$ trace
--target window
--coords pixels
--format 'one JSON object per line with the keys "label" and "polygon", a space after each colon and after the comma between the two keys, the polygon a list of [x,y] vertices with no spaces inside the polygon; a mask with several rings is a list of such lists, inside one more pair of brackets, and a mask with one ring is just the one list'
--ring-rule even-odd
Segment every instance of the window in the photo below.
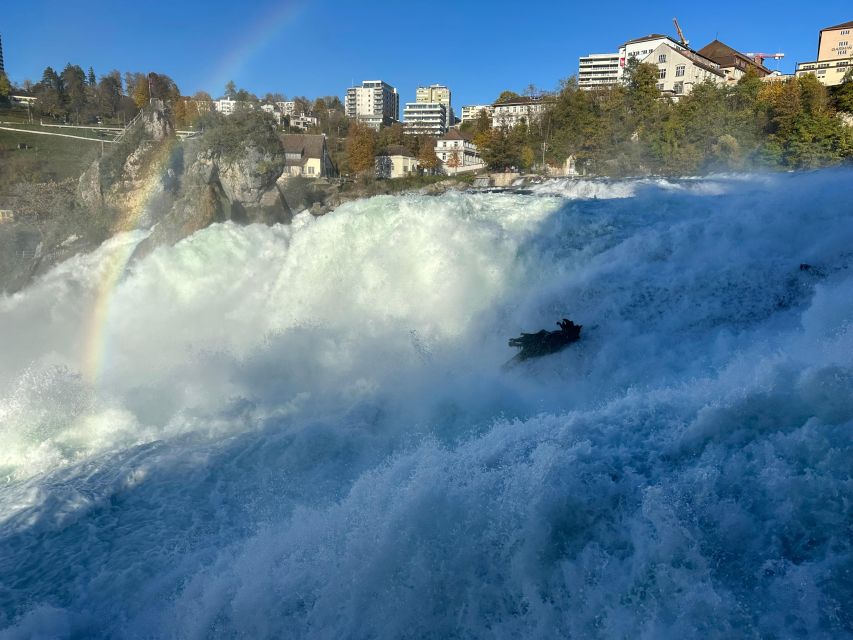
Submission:
{"label": "window", "polygon": [[659,63],[665,63],[667,58],[666,55],[667,54],[660,54],[658,59]]}
{"label": "window", "polygon": [[848,35],[850,34],[850,30],[848,29],[846,30],[842,30],[840,33],[840,35],[845,36],[843,35]]}
{"label": "window", "polygon": [[842,41],[840,42],[839,43],[839,47],[844,47],[848,46],[849,42],[847,41]]}
{"label": "window", "polygon": [[677,94],[683,94],[684,92],[684,83],[682,82],[676,82],[674,85],[674,93]]}
{"label": "window", "polygon": [[658,83],[656,86],[659,91],[663,91],[664,87],[664,83]]}
{"label": "window", "polygon": [[677,64],[675,73],[676,77],[683,77],[685,74],[685,65],[678,65]]}
{"label": "window", "polygon": [[659,79],[663,79],[666,78],[666,70],[664,67],[663,69],[659,69]]}

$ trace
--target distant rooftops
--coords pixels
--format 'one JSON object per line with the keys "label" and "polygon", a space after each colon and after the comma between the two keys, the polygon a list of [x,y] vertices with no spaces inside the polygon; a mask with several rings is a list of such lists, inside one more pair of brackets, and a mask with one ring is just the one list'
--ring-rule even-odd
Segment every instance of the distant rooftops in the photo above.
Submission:
{"label": "distant rooftops", "polygon": [[400,145],[389,145],[378,155],[393,156],[401,156],[413,158],[416,156],[412,153],[409,149],[404,146]]}
{"label": "distant rooftops", "polygon": [[741,66],[736,64],[738,60],[753,67],[761,73],[765,75],[771,73],[768,69],[751,58],[716,39],[697,52],[701,56],[710,60],[724,68],[730,67]]}
{"label": "distant rooftops", "polygon": [[445,140],[462,140],[469,141],[473,138],[469,134],[460,132],[456,129],[450,129],[447,133],[438,139]]}
{"label": "distant rooftops", "polygon": [[671,37],[663,34],[649,34],[649,35],[631,40],[625,42],[622,46],[653,40],[660,39],[667,39],[679,45],[680,46],[684,46],[678,42]]}

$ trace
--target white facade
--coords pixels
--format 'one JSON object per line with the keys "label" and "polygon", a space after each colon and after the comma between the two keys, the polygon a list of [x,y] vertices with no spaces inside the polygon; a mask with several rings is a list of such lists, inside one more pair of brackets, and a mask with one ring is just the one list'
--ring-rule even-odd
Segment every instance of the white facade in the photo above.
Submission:
{"label": "white facade", "polygon": [[619,63],[623,60],[618,52],[605,54],[592,54],[579,58],[578,87],[585,89],[616,84],[621,80],[623,65]]}
{"label": "white facade", "polygon": [[380,178],[388,178],[393,179],[406,177],[417,172],[419,165],[419,161],[406,149],[400,146],[393,146],[377,156],[375,160],[375,164],[376,176]]}
{"label": "white facade", "polygon": [[524,97],[516,99],[493,104],[492,125],[493,128],[511,128],[522,122],[529,124],[539,118],[544,110],[545,104],[541,98]]}
{"label": "white facade", "polygon": [[461,172],[477,170],[485,166],[476,145],[457,131],[452,129],[447,135],[437,139],[435,150],[436,155],[442,163],[445,172],[453,174]]}
{"label": "white facade", "polygon": [[688,49],[684,45],[667,36],[659,34],[653,34],[648,36],[629,41],[621,46],[619,51],[620,61],[620,68],[624,70],[625,65],[629,59],[636,58],[640,61],[648,62],[647,57],[649,55],[663,43],[677,50],[684,50]]}
{"label": "white facade", "polygon": [[461,114],[461,120],[463,123],[470,120],[476,120],[479,116],[480,112],[485,111],[491,120],[493,109],[492,105],[468,105],[462,107]]}
{"label": "white facade", "polygon": [[404,126],[407,133],[415,135],[424,135],[441,136],[447,131],[449,114],[447,105],[436,102],[415,102],[406,104],[404,110]]}
{"label": "white facade", "polygon": [[395,88],[381,80],[373,80],[369,81],[363,81],[361,86],[347,88],[345,100],[345,109],[347,117],[360,120],[372,127],[377,129],[383,124],[388,125],[399,120],[399,96]]}
{"label": "white facade", "polygon": [[256,107],[250,102],[237,101],[229,98],[222,98],[213,102],[213,109],[225,115],[230,115],[235,111],[241,109],[247,110],[252,109]]}
{"label": "white facade", "polygon": [[455,118],[451,100],[452,95],[450,90],[447,86],[438,84],[433,84],[428,86],[419,86],[416,90],[416,102],[427,103],[438,103],[443,104],[447,107],[448,121],[448,126],[453,126]]}
{"label": "white facade", "polygon": [[319,122],[318,118],[306,115],[299,115],[290,117],[290,126],[303,130],[305,130],[309,128],[318,126]]}
{"label": "white facade", "polygon": [[291,116],[295,115],[296,109],[296,105],[295,101],[279,101],[274,104],[276,105],[284,116]]}
{"label": "white facade", "polygon": [[695,85],[708,80],[716,84],[726,84],[726,75],[717,64],[691,51],[673,48],[668,43],[661,43],[641,61],[657,67],[658,71],[658,79],[657,88],[662,92],[671,94],[675,97],[689,94]]}

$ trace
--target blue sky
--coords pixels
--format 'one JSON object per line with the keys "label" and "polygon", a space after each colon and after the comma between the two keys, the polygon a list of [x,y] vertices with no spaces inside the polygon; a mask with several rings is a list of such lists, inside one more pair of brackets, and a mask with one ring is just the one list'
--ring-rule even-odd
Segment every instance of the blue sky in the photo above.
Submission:
{"label": "blue sky", "polygon": [[112,69],[170,74],[186,95],[202,89],[219,96],[227,79],[259,95],[272,90],[292,96],[342,95],[353,80],[382,79],[398,87],[402,102],[413,101],[418,84],[441,83],[451,87],[454,106],[491,101],[504,89],[522,90],[529,84],[548,89],[556,87],[559,79],[576,73],[578,55],[614,51],[625,40],[654,32],[675,35],[671,19],[676,15],[693,47],[699,48],[715,37],[743,51],[786,52],[786,57],[777,68],[790,72],[797,62],[815,59],[819,28],[853,19],[852,0],[826,0],[806,9],[792,1],[731,3],[551,2],[498,1],[484,2],[399,1],[233,0],[180,1],[150,0],[140,3],[99,0],[24,2],[7,1],[0,14],[0,25],[7,70],[13,81],[38,80],[45,65],[61,68],[69,61],[100,74]]}

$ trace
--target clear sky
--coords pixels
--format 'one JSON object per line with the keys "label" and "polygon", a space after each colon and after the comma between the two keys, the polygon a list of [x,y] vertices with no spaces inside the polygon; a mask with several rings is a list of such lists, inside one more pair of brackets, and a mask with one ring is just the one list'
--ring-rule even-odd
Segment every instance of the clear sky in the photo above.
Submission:
{"label": "clear sky", "polygon": [[46,1],[2,0],[0,26],[7,71],[13,81],[38,80],[45,65],[60,69],[68,62],[94,68],[98,75],[115,68],[124,71],[156,71],[170,75],[186,95],[202,89],[217,97],[229,79],[255,93],[280,92],[290,96],[342,95],[353,80],[382,79],[397,87],[402,102],[413,101],[418,84],[443,83],[452,89],[454,106],[493,101],[503,89],[521,91],[530,84],[547,89],[555,88],[559,80],[576,73],[578,55],[615,51],[623,41],[654,32],[675,35],[672,19],[676,15],[692,47],[700,48],[715,37],[742,51],[785,52],[785,60],[768,66],[791,72],[796,62],[815,59],[819,28],[853,20],[853,0],[824,0],[813,5],[790,1],[721,3],[524,1],[459,2],[336,0],[146,0],[142,2],[111,0]]}

